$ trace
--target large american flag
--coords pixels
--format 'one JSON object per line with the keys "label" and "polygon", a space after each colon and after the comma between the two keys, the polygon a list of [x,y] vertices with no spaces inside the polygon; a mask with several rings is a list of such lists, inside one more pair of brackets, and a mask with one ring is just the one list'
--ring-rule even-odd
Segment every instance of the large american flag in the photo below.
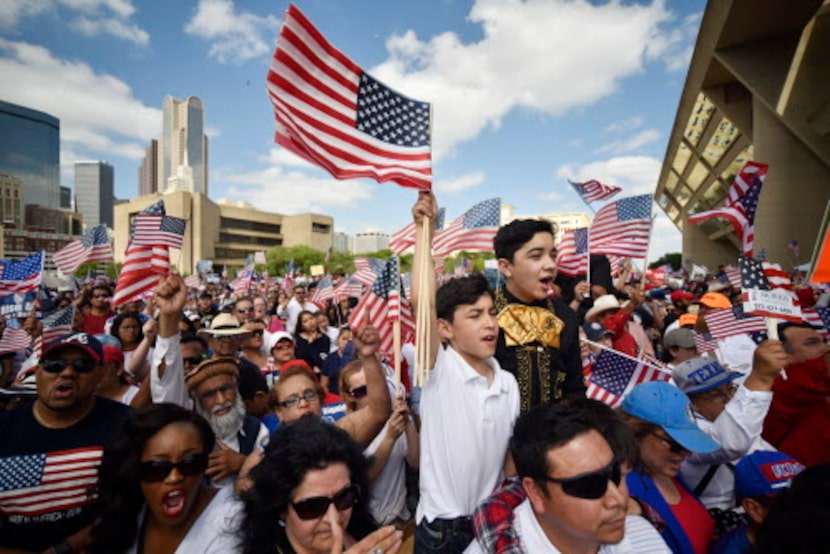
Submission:
{"label": "large american flag", "polygon": [[618,407],[629,392],[638,384],[653,381],[668,381],[670,376],[668,372],[648,364],[644,361],[625,356],[611,349],[603,349],[595,359],[589,380],[587,396],[605,403],[613,408]]}
{"label": "large american flag", "polygon": [[[799,305],[793,289],[792,283],[788,274],[777,264],[748,257],[740,257],[739,263],[742,285],[742,299],[746,302],[749,298],[748,289],[766,290],[781,289],[789,292],[794,307]],[[783,317],[780,313],[757,311],[751,312],[760,315],[772,317]]]}
{"label": "large american flag", "polygon": [[[397,254],[401,254],[409,248],[415,245],[416,239],[416,227],[414,222],[410,222],[406,226],[392,234],[390,238],[389,245],[390,250]],[[445,215],[445,208],[441,207],[435,220],[434,229],[437,231],[443,228]]]}
{"label": "large american flag", "polygon": [[763,332],[767,330],[764,318],[747,314],[744,313],[743,307],[739,305],[728,309],[721,309],[712,311],[707,313],[703,316],[709,330],[713,338],[718,339],[722,339],[731,336],[750,333]]}
{"label": "large american flag", "polygon": [[3,354],[23,350],[29,347],[31,343],[31,337],[21,328],[6,327],[3,331],[0,340],[0,354]]}
{"label": "large american flag", "polygon": [[586,203],[590,203],[596,201],[606,200],[611,198],[622,190],[619,186],[605,185],[594,179],[580,183],[579,182],[567,181],[582,198]]}
{"label": "large american flag", "polygon": [[113,260],[113,252],[105,225],[99,225],[88,230],[78,239],[74,240],[62,249],[54,253],[52,257],[55,264],[61,272],[67,275],[73,274],[82,264],[100,261],[104,262]]}
{"label": "large american flag", "polygon": [[650,194],[621,199],[603,206],[596,214],[589,232],[590,253],[595,254],[600,254],[624,256],[635,258],[644,258],[647,254],[651,229],[651,214],[652,198]]}
{"label": "large american flag", "polygon": [[364,295],[350,315],[349,324],[351,328],[360,328],[365,322],[368,313],[368,320],[379,332],[381,341],[380,351],[391,357],[393,353],[393,323],[399,316],[401,331],[401,344],[411,341],[415,332],[415,324],[409,304],[401,296],[401,279],[397,256],[391,256],[371,287]]}
{"label": "large american flag", "polygon": [[268,74],[266,87],[275,111],[277,131],[275,139],[277,143],[328,171],[337,179],[368,177],[381,182],[392,181],[404,186],[428,190],[431,186],[430,121],[430,105],[404,96],[390,89],[363,71],[359,66],[329,43],[293,3],[286,12]]}
{"label": "large american flag", "polygon": [[165,215],[155,214],[147,214],[141,213],[136,216],[135,221],[135,228],[133,236],[133,243],[140,245],[164,245],[178,249],[182,248],[183,241],[186,224],[186,220],[179,218]]}
{"label": "large american flag", "polygon": [[455,251],[461,250],[478,251],[493,251],[493,239],[499,227],[501,202],[500,198],[493,198],[478,203],[450,223],[448,227],[435,233],[432,246],[434,251],[433,257],[445,257]]}
{"label": "large american flag", "polygon": [[[154,245],[140,245],[131,241],[126,250],[124,264],[118,277],[112,304],[114,306],[142,298],[152,291],[158,284],[159,276],[168,273],[170,266],[168,246],[162,244]],[[164,215],[164,205],[163,200],[159,200],[141,212],[142,214],[157,215]]]}
{"label": "large american flag", "polygon": [[0,512],[7,516],[36,516],[40,514],[55,512],[85,505],[95,500],[94,488],[97,481],[97,469],[102,457],[102,447],[94,446],[75,449],[36,454],[0,457]]}
{"label": "large american flag", "polygon": [[578,229],[567,230],[564,235],[557,250],[557,264],[559,273],[573,277],[580,274],[586,274],[588,266],[588,228],[576,228]]}
{"label": "large american flag", "polygon": [[691,223],[698,223],[716,217],[727,219],[732,225],[737,235],[742,240],[744,256],[752,256],[754,244],[754,220],[760,193],[769,165],[748,161],[736,177],[729,191],[724,206],[711,210],[692,215],[687,219]]}
{"label": "large american flag", "polygon": [[21,294],[37,290],[41,282],[43,269],[44,257],[44,252],[38,252],[20,261],[14,261],[0,260],[0,297],[15,294]]}

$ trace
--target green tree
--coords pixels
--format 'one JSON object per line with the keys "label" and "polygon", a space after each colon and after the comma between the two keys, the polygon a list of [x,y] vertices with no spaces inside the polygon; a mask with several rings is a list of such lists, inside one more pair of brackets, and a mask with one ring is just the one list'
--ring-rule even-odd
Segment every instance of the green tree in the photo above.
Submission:
{"label": "green tree", "polygon": [[662,256],[658,259],[654,261],[649,264],[649,268],[652,269],[659,267],[666,264],[670,264],[673,270],[675,271],[679,270],[682,266],[682,253],[674,252],[676,253],[667,253]]}

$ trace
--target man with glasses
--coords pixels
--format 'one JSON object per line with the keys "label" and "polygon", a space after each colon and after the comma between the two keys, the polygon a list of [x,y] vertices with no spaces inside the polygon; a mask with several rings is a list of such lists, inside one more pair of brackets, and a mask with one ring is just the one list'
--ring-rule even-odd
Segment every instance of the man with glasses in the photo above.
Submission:
{"label": "man with glasses", "polygon": [[249,297],[243,297],[236,300],[234,303],[232,311],[232,315],[236,318],[240,326],[252,319],[254,306],[252,299]]}
{"label": "man with glasses", "polygon": [[669,549],[654,528],[640,516],[627,516],[629,496],[624,475],[637,458],[637,443],[632,433],[607,406],[593,400],[575,399],[558,404],[537,407],[518,418],[509,447],[519,476],[484,502],[475,515],[476,538],[465,553],[491,552],[565,553],[576,552],[610,554],[635,553],[668,553]]}
{"label": "man with glasses", "polygon": [[772,450],[772,446],[761,438],[763,423],[771,404],[773,383],[787,362],[787,356],[780,341],[765,341],[755,351],[752,370],[741,385],[737,384],[741,373],[728,370],[715,360],[707,357],[699,357],[680,363],[673,368],[673,376],[677,385],[689,398],[697,426],[722,446],[721,450],[708,454],[694,454],[684,461],[682,471],[685,480],[708,509],[728,510],[736,506],[733,464],[748,453],[758,450]]}
{"label": "man with glasses", "polygon": [[120,426],[128,411],[127,406],[95,395],[95,391],[102,378],[103,345],[87,333],[76,333],[60,338],[45,346],[36,375],[37,399],[31,404],[0,414],[0,552],[45,551],[49,549],[59,553],[85,550],[89,543],[93,514],[90,508],[104,444]]}

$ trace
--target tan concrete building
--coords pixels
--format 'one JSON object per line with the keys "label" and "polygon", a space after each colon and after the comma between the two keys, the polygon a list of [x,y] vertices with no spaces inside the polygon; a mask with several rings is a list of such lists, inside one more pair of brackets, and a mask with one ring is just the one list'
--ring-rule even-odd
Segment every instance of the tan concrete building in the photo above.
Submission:
{"label": "tan concrete building", "polygon": [[[735,260],[741,251],[740,242],[728,222],[713,219],[698,225],[688,224],[687,216],[721,206],[736,174],[748,159],[769,164],[769,171],[761,193],[755,220],[755,251],[765,250],[769,259],[788,265],[808,261],[830,193],[830,0],[710,0],[707,4],[655,194],[656,202],[683,234],[683,255],[712,267]],[[785,246],[795,238],[801,245],[801,259],[795,259]]]}
{"label": "tan concrete building", "polygon": [[115,229],[114,252],[116,262],[123,262],[129,236],[130,223],[136,214],[160,199],[164,200],[167,215],[183,218],[188,222],[184,238],[184,248],[180,251],[172,248],[170,254],[171,263],[186,273],[194,273],[196,263],[201,260],[212,260],[215,266],[242,267],[246,257],[258,251],[266,251],[275,246],[286,246],[305,245],[321,251],[327,251],[333,244],[333,217],[316,214],[282,215],[258,210],[246,202],[234,203],[225,201],[213,202],[205,194],[179,191],[174,193],[146,195],[115,206]]}
{"label": "tan concrete building", "polygon": [[505,225],[517,219],[545,219],[554,223],[556,230],[555,240],[557,244],[560,242],[565,232],[569,230],[591,226],[592,220],[588,214],[583,212],[577,212],[555,213],[531,215],[515,215],[515,206],[508,204],[502,204],[500,216],[501,226]]}

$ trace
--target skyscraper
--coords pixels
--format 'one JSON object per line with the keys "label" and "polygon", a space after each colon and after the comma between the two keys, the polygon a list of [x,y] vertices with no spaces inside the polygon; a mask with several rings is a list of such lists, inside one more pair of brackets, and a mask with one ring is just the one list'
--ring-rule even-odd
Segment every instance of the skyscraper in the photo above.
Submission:
{"label": "skyscraper", "polygon": [[58,208],[60,199],[59,192],[59,150],[60,124],[58,119],[48,114],[11,103],[0,101],[0,172],[19,179],[22,183],[23,205],[34,204],[50,208]]}
{"label": "skyscraper", "polygon": [[94,227],[100,224],[105,224],[110,228],[114,227],[113,211],[114,199],[114,173],[113,166],[102,161],[75,162],[75,184],[76,208],[83,216],[84,224],[86,228]]}
{"label": "skyscraper", "polygon": [[158,191],[168,191],[183,190],[208,194],[208,139],[204,132],[204,109],[201,100],[195,96],[190,96],[183,100],[178,100],[168,95],[163,102],[163,125],[162,136],[158,143],[157,180]]}
{"label": "skyscraper", "polygon": [[138,171],[138,196],[153,194],[159,191],[158,181],[159,155],[159,141],[153,138],[145,152],[145,156]]}

